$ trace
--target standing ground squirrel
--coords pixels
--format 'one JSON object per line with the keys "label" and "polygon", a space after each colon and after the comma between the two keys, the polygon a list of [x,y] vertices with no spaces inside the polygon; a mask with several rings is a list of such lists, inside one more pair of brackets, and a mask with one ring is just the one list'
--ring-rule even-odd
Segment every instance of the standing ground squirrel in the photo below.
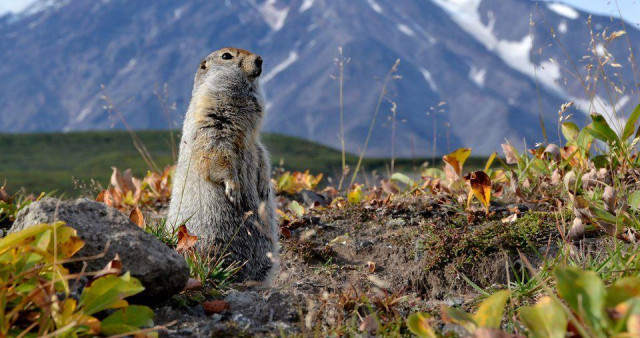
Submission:
{"label": "standing ground squirrel", "polygon": [[225,48],[212,53],[201,62],[195,76],[191,99],[184,122],[168,217],[166,225],[174,227],[185,223],[189,231],[198,237],[198,243],[205,248],[217,245],[222,249],[227,248],[228,260],[246,263],[239,273],[240,280],[267,281],[277,269],[278,239],[279,231],[276,220],[274,200],[270,180],[270,166],[268,154],[261,142],[259,134],[263,117],[263,104],[258,82],[262,69],[262,60],[260,56],[245,50],[233,48]]}

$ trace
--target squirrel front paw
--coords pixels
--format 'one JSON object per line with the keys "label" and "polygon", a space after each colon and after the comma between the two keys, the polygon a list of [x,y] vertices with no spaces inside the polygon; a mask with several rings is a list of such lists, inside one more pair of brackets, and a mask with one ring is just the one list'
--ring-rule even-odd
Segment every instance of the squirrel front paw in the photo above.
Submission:
{"label": "squirrel front paw", "polygon": [[234,181],[230,180],[225,180],[224,182],[225,190],[225,194],[231,203],[237,203],[239,200],[239,191],[238,186]]}
{"label": "squirrel front paw", "polygon": [[265,179],[267,180],[261,180],[258,185],[258,190],[259,196],[261,200],[266,200],[269,196],[271,187],[271,183],[269,179]]}

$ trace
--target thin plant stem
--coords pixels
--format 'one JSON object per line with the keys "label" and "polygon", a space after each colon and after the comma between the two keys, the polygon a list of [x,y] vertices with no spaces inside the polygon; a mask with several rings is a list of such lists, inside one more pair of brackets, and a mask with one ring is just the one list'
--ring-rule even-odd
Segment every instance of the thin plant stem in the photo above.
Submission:
{"label": "thin plant stem", "polygon": [[103,93],[102,99],[107,103],[107,107],[108,111],[113,112],[123,124],[130,135],[132,139],[134,146],[141,156],[149,168],[154,171],[159,173],[161,172],[159,168],[154,161],[151,155],[145,146],[139,138],[135,132],[129,125],[120,111],[116,108],[111,99],[107,94],[105,86],[101,84],[101,88]]}
{"label": "thin plant stem", "polygon": [[155,94],[161,106],[162,111],[165,116],[167,120],[169,130],[170,140],[171,144],[172,156],[174,163],[177,161],[177,150],[173,127],[171,123],[171,115],[170,110],[175,109],[175,103],[173,107],[169,107],[167,102],[168,94],[168,88],[166,82],[160,92],[157,87],[155,90]]}
{"label": "thin plant stem", "polygon": [[345,176],[347,173],[346,159],[345,144],[344,121],[344,69],[345,63],[348,63],[349,59],[345,59],[343,55],[343,50],[341,46],[338,50],[339,50],[339,58],[337,61],[339,68],[339,103],[340,125],[340,135],[342,163],[342,171],[341,178],[339,182],[338,191],[342,190],[342,186],[344,181]]}
{"label": "thin plant stem", "polygon": [[392,119],[391,146],[391,158],[390,171],[392,175],[395,171],[395,166],[394,168],[395,160],[395,138],[396,124],[397,110],[397,106],[395,102],[391,101],[392,106],[391,110],[392,114]]}
{"label": "thin plant stem", "polygon": [[364,156],[374,127],[375,126],[375,122],[381,106],[383,98],[386,93],[386,89],[389,82],[393,77],[393,74],[397,71],[400,61],[398,58],[387,74],[382,86],[375,110],[374,111],[365,141],[362,149],[359,155],[359,158],[357,164],[350,182],[350,186],[354,183],[357,177]]}

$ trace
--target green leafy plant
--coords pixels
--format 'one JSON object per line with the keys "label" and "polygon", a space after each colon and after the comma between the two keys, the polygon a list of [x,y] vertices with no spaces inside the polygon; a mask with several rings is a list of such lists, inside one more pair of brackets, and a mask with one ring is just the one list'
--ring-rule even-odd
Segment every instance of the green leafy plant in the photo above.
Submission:
{"label": "green leafy plant", "polygon": [[27,195],[22,192],[19,192],[13,195],[6,192],[5,186],[0,186],[0,228],[4,228],[3,224],[7,224],[7,227],[14,222],[17,213],[29,205],[34,201],[37,201],[46,196],[43,192],[39,196]]}
{"label": "green leafy plant", "polygon": [[[533,305],[522,306],[517,309],[517,316],[530,337],[566,337],[570,332],[584,337],[637,336],[640,331],[640,276],[630,276],[617,279],[608,287],[595,271],[587,271],[572,267],[562,267],[555,270],[554,275],[557,297],[554,293],[542,297]],[[507,289],[492,294],[480,303],[475,313],[471,314],[453,307],[443,307],[442,316],[444,321],[458,324],[473,335],[505,333],[501,330],[501,323],[506,305],[511,293]],[[429,314],[417,313],[408,317],[407,324],[410,331],[420,337],[435,337],[434,330],[430,325]]]}
{"label": "green leafy plant", "polygon": [[[107,274],[94,280],[77,295],[71,289],[68,281],[81,275],[71,275],[63,265],[84,245],[74,229],[60,222],[52,224],[40,224],[6,236],[0,240],[0,336],[39,336],[48,335],[76,337],[81,336],[132,334],[155,336],[153,332],[140,328],[153,326],[153,312],[149,307],[129,305],[125,298],[139,293],[145,289],[137,279],[132,277],[127,273],[121,276]],[[105,310],[113,311],[108,314]]]}

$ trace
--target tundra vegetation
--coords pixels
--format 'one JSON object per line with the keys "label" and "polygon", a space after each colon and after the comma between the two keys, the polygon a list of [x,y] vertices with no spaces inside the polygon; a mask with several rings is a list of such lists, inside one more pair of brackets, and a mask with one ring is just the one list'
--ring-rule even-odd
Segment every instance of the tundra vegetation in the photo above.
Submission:
{"label": "tundra vegetation", "polygon": [[[558,108],[558,142],[545,141],[523,151],[506,142],[482,164],[468,170],[472,148],[460,148],[442,157],[442,161],[404,171],[393,158],[387,174],[363,175],[367,139],[358,156],[335,152],[332,156],[341,168],[334,174],[287,170],[277,166],[273,174],[281,225],[282,269],[272,288],[287,297],[295,315],[288,325],[268,333],[286,336],[318,336],[383,335],[433,337],[446,335],[560,337],[571,335],[587,337],[640,336],[640,206],[639,105],[627,113],[624,125],[609,124],[624,113],[597,107],[617,107],[613,96],[608,105],[592,102],[588,122],[577,124],[568,112],[572,101]],[[171,327],[172,321],[155,327],[151,308],[129,304],[126,298],[142,291],[141,284],[120,269],[117,258],[99,274],[91,276],[69,274],[62,264],[77,259],[73,254],[84,244],[70,227],[59,223],[43,224],[6,236],[0,240],[0,331],[2,335],[154,335]],[[182,225],[169,232],[162,226],[171,188],[173,166],[151,168],[142,179],[113,167],[109,185],[92,193],[92,197],[125,213],[133,222],[185,256],[192,276],[184,291],[169,301],[176,308],[199,306],[209,315],[235,312],[223,298],[230,290],[247,288],[234,282],[234,276],[243,263],[229,261],[224,246],[201,251],[194,245],[199,240]],[[637,97],[637,88],[623,88],[608,74],[620,71],[621,63],[596,48],[624,37],[624,30],[594,36],[587,76],[578,74],[593,102],[597,85],[617,94],[626,90]],[[6,230],[20,211],[44,195],[10,194],[4,186],[0,190],[0,224]],[[384,102],[388,82],[399,80],[397,61],[384,80],[379,102]],[[84,288],[73,287],[70,281],[87,277],[91,282]],[[347,62],[341,53],[337,62],[340,75]],[[629,55],[633,73],[637,75],[633,54]],[[341,101],[343,96],[342,76],[338,77]],[[241,334],[245,328],[235,325],[233,333]],[[391,117],[395,120],[398,109],[393,105]],[[373,114],[374,119],[380,114],[380,103]]]}

